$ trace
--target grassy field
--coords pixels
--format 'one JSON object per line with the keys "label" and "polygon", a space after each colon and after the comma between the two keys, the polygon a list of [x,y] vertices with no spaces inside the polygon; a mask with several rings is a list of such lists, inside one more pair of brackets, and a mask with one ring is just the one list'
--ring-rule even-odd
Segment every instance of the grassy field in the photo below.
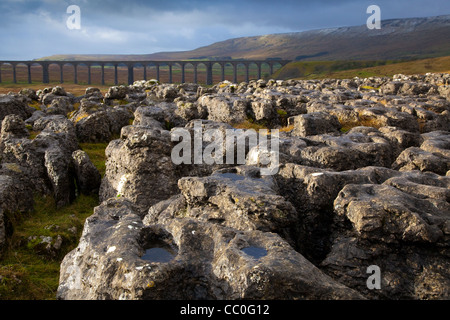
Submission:
{"label": "grassy field", "polygon": [[348,78],[352,76],[364,77],[377,76],[382,76],[391,77],[396,74],[404,74],[408,75],[413,74],[424,74],[429,72],[444,73],[450,73],[450,56],[446,57],[434,58],[405,62],[395,63],[387,65],[364,68],[357,70],[348,70],[330,73],[328,76],[334,78]]}
{"label": "grassy field", "polygon": [[301,62],[292,62],[276,72],[273,78],[282,79],[315,79],[332,78],[341,79],[357,77],[363,78],[374,76],[385,76],[390,77],[396,74],[422,74],[430,72],[450,72],[450,56],[444,57],[407,61],[323,61]]}
{"label": "grassy field", "polygon": [[[14,223],[14,232],[3,258],[0,262],[0,300],[51,300],[56,298],[56,292],[59,281],[60,264],[64,256],[71,250],[75,248],[82,231],[85,219],[93,214],[93,208],[98,205],[98,197],[82,195],[76,199],[74,203],[57,211],[53,197],[35,196],[35,210],[22,217],[17,217]],[[40,236],[57,238],[59,235],[62,239],[62,248],[57,256],[51,257],[41,252],[37,241],[31,240],[35,236],[38,240]]]}

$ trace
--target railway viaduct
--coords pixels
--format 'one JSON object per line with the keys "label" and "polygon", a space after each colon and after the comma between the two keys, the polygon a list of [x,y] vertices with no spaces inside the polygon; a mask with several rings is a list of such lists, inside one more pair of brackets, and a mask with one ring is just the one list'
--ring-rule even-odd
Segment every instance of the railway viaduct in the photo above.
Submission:
{"label": "railway viaduct", "polygon": [[[50,83],[49,68],[52,64],[59,66],[60,74],[60,82],[64,84],[64,66],[72,66],[74,71],[74,83],[78,84],[78,66],[84,66],[88,68],[88,85],[92,84],[91,67],[101,67],[101,84],[105,86],[105,67],[114,67],[114,79],[116,86],[118,83],[118,67],[124,67],[128,68],[128,84],[132,84],[136,80],[147,80],[147,70],[149,67],[156,68],[156,79],[160,82],[160,68],[164,67],[169,70],[169,83],[173,83],[173,67],[176,66],[181,70],[181,83],[186,82],[186,66],[193,67],[194,83],[198,83],[199,66],[204,65],[203,70],[206,69],[206,85],[213,85],[213,68],[219,66],[221,70],[221,79],[225,81],[225,67],[231,65],[233,69],[233,80],[237,83],[238,69],[239,65],[244,66],[245,70],[245,78],[248,83],[249,79],[249,69],[252,64],[257,66],[258,79],[261,79],[262,68],[265,63],[270,69],[270,74],[274,73],[274,66],[282,67],[291,61],[286,60],[251,60],[205,61],[0,61],[0,83],[2,82],[1,73],[1,69],[2,65],[8,65],[12,66],[12,81],[17,84],[17,74],[16,70],[18,66],[26,66],[28,69],[28,83],[32,83],[32,75],[31,70],[32,66],[40,66],[42,69],[42,83]],[[143,68],[143,79],[134,79],[134,68]]]}

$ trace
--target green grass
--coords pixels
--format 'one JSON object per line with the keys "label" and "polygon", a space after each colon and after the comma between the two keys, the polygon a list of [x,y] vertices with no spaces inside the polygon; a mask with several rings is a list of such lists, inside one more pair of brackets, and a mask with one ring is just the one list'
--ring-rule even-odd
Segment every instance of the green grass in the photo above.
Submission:
{"label": "green grass", "polygon": [[55,261],[49,261],[45,259],[29,253],[22,249],[9,253],[0,265],[0,300],[54,300],[58,285],[59,277],[59,262]]}
{"label": "green grass", "polygon": [[242,129],[247,130],[251,129],[256,131],[266,129],[268,129],[267,125],[261,122],[258,122],[250,118],[246,120],[245,120],[242,122],[233,124],[232,126],[236,129]]}
{"label": "green grass", "polygon": [[[35,197],[35,210],[24,216],[16,216],[14,223],[14,231],[4,256],[0,263],[0,300],[50,300],[56,298],[56,292],[59,282],[60,263],[65,255],[77,245],[86,218],[92,215],[94,207],[98,205],[98,197],[81,195],[70,205],[57,210],[53,197]],[[37,241],[29,241],[30,237],[50,236],[55,239],[59,235],[63,240],[62,248],[57,256],[52,257],[35,250]]]}
{"label": "green grass", "polygon": [[382,76],[391,77],[395,74],[423,74],[429,72],[449,72],[450,68],[450,56],[443,57],[406,61],[396,61],[392,60],[382,61],[319,61],[297,62],[292,62],[287,65],[276,72],[273,77],[277,79],[321,79],[325,78],[344,79],[350,79],[354,77],[365,78],[375,76]]}
{"label": "green grass", "polygon": [[108,145],[108,143],[80,143],[80,148],[87,153],[91,161],[94,165],[99,171],[103,178],[106,168],[105,161],[106,163],[106,158],[105,151]]}
{"label": "green grass", "polygon": [[[56,299],[56,292],[59,284],[60,266],[62,260],[66,254],[77,246],[86,218],[93,214],[93,209],[99,205],[98,195],[89,196],[80,195],[73,203],[57,210],[53,196],[36,196],[34,200],[34,210],[26,214],[17,214],[8,216],[13,226],[13,232],[6,249],[0,262],[0,300],[51,300]],[[105,172],[105,150],[109,143],[83,143],[79,146],[88,154],[92,162],[103,176]],[[51,237],[56,240],[58,236],[63,240],[61,249],[55,255],[47,254],[40,244],[40,236]]]}
{"label": "green grass", "polygon": [[348,78],[352,78],[356,76],[363,78],[373,76],[391,77],[396,74],[403,74],[407,75],[418,74],[424,74],[429,72],[444,73],[450,73],[450,56],[442,57],[409,61],[364,68],[334,72],[328,74],[329,77],[341,79]]}
{"label": "green grass", "polygon": [[292,62],[279,70],[273,76],[278,79],[289,79],[294,78],[309,79],[326,78],[329,74],[347,70],[353,70],[377,66],[384,65],[389,65],[394,63],[398,63],[398,61],[310,61],[306,62]]}

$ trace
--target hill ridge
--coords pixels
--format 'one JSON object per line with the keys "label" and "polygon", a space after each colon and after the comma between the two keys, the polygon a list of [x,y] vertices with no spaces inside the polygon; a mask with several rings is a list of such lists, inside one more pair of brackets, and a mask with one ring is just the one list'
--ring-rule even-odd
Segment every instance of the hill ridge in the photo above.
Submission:
{"label": "hill ridge", "polygon": [[217,42],[188,51],[160,52],[149,54],[127,55],[58,55],[42,58],[37,60],[88,60],[94,57],[98,60],[170,60],[209,59],[217,57],[224,57],[236,59],[259,59],[276,58],[290,60],[314,60],[319,56],[321,60],[369,60],[412,59],[444,56],[450,54],[450,15],[439,15],[441,16],[382,20],[382,30],[370,30],[364,25],[316,29],[299,32],[269,34],[257,36],[239,37]]}

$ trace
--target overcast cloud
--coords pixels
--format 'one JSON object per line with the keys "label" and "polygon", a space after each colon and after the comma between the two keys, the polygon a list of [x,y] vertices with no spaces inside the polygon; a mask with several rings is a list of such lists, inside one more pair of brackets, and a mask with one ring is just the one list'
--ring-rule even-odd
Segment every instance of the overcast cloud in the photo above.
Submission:
{"label": "overcast cloud", "polygon": [[[92,0],[0,0],[0,29],[2,33],[0,48],[0,60],[28,60],[56,54],[145,54],[163,51],[190,50],[216,42],[237,37],[301,31],[323,28],[359,25],[365,24],[369,15],[365,13],[368,6],[374,4],[380,6],[383,19],[432,16],[450,14],[450,1],[446,0],[395,0],[345,0],[341,1],[329,0],[310,1],[238,0],[217,1],[209,0],[172,0],[168,1],[120,0],[96,1]],[[65,12],[69,5],[78,5],[81,9],[81,30],[68,30],[66,22],[70,15]]]}

